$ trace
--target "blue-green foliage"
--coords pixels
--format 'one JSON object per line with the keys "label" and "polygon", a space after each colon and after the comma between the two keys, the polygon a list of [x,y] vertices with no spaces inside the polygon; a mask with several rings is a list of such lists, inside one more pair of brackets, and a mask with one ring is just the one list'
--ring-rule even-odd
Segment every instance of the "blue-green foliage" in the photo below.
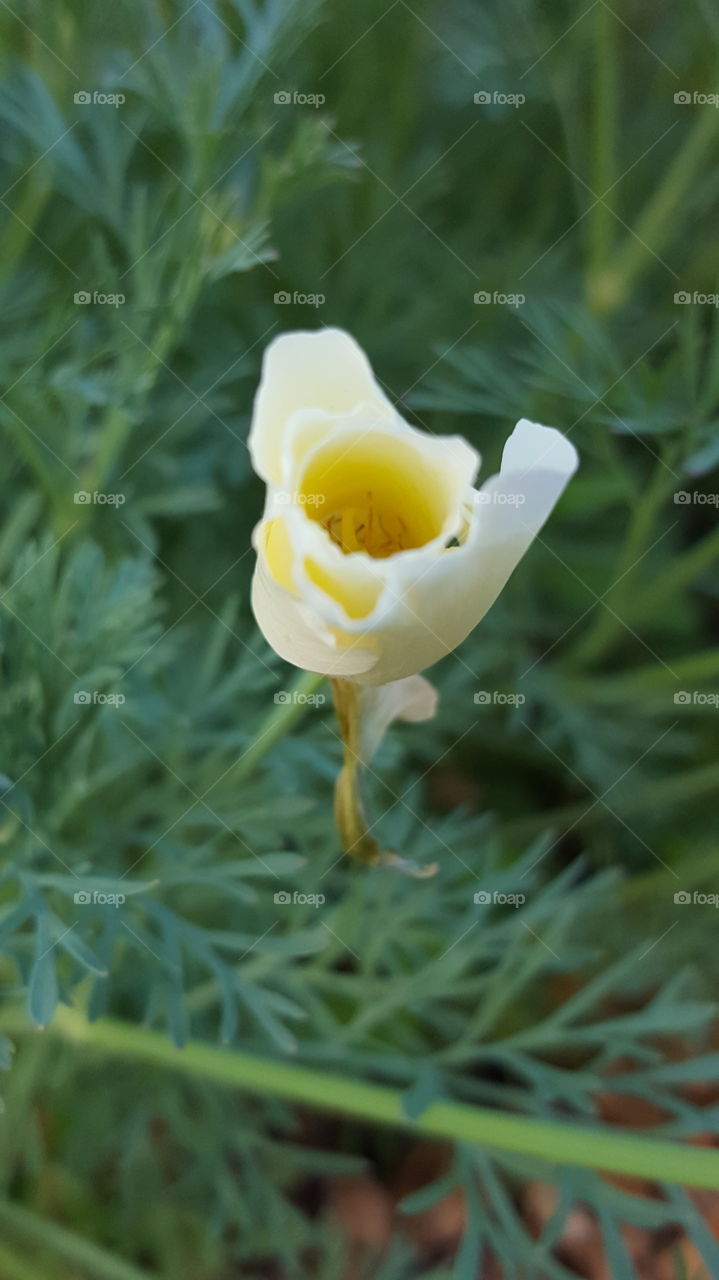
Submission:
{"label": "blue-green foliage", "polygon": [[[593,1124],[610,1069],[615,1090],[657,1104],[665,1137],[716,1129],[715,1109],[698,1109],[687,1088],[717,1073],[708,1044],[716,966],[712,907],[674,905],[675,892],[715,889],[717,514],[719,371],[716,308],[674,304],[676,290],[717,290],[712,212],[717,196],[714,111],[672,103],[677,87],[707,84],[719,34],[709,9],[630,5],[622,23],[600,4],[579,21],[567,6],[368,1],[359,7],[293,0],[16,2],[0,10],[4,78],[0,90],[0,434],[4,472],[0,542],[0,967],[10,1018],[48,1026],[58,1002],[162,1029],[180,1046],[192,1035],[400,1086],[413,1116],[438,1096]],[[514,420],[523,415],[570,432],[583,464],[561,505],[483,626],[433,673],[443,697],[435,722],[393,730],[373,765],[370,797],[384,844],[441,870],[428,882],[360,869],[342,858],[332,820],[332,786],[341,754],[330,704],[294,706],[281,733],[275,694],[294,678],[258,636],[249,608],[250,534],[263,502],[245,444],[262,349],[281,330],[332,323],[354,332],[402,412],[434,433],[463,432],[482,452],[489,475]],[[291,1108],[95,1059],[23,1036],[8,1082],[0,1172],[4,1194],[104,1248],[96,1274],[206,1279],[262,1274],[338,1278],[344,1250],[336,1229],[298,1193],[326,1175],[383,1164],[382,1140],[351,1125],[306,1135]],[[471,1280],[490,1253],[514,1276],[570,1277],[551,1251],[577,1199],[597,1210],[614,1276],[633,1276],[616,1224],[682,1222],[717,1270],[716,1249],[687,1195],[673,1189],[662,1203],[636,1198],[600,1177],[458,1147],[445,1180],[404,1204],[410,1214],[458,1183],[468,1196],[472,1222],[456,1260],[426,1276]],[[517,1211],[517,1186],[534,1175],[557,1181],[558,1211],[542,1241],[531,1240]],[[400,1236],[367,1278],[400,1280],[417,1262]],[[58,1275],[57,1242],[37,1235],[36,1276]],[[523,106],[474,104],[478,89],[525,95]],[[519,307],[475,304],[476,292],[525,295]],[[484,689],[523,695],[519,705],[475,703]],[[320,305],[275,302],[280,292],[325,297]],[[62,1263],[70,1280],[92,1273],[69,1252]],[[125,95],[123,103],[75,101],[77,94]],[[283,102],[292,93],[325,97],[319,105]],[[287,906],[291,893],[325,897]]]}

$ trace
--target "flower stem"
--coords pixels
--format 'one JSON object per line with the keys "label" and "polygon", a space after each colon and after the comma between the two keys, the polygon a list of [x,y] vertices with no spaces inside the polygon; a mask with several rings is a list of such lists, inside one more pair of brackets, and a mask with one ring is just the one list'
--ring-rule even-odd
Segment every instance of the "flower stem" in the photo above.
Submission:
{"label": "flower stem", "polygon": [[362,750],[362,728],[363,706],[361,690],[353,681],[335,678],[331,681],[334,703],[344,749],[344,763],[335,785],[334,809],[335,819],[344,851],[366,865],[375,866],[379,865],[390,866],[405,875],[419,879],[431,878],[439,868],[435,863],[420,868],[412,859],[401,856],[392,850],[385,850],[371,832],[364,810],[361,794],[361,778],[365,763]]}
{"label": "flower stem", "polygon": [[354,682],[342,679],[332,679],[331,683],[335,708],[344,750],[343,766],[335,784],[334,814],[344,851],[367,865],[376,865],[383,858],[380,843],[369,833],[360,793],[360,777],[362,765],[360,749],[361,701],[359,688]]}
{"label": "flower stem", "polygon": [[451,1141],[472,1142],[497,1151],[521,1153],[554,1162],[690,1186],[714,1188],[719,1184],[719,1155],[716,1151],[677,1142],[504,1113],[453,1101],[436,1100],[416,1119],[408,1118],[401,1090],[317,1070],[299,1063],[261,1058],[195,1042],[179,1050],[161,1033],[109,1019],[89,1024],[79,1012],[60,1006],[47,1030],[39,1033],[27,1023],[21,1010],[2,1015],[0,1029],[16,1034],[61,1036],[84,1051],[93,1050],[225,1085],[341,1113]]}
{"label": "flower stem", "polygon": [[607,198],[596,201],[589,215],[590,278],[600,277],[608,257],[615,221],[612,209],[614,198],[612,187],[614,178],[617,111],[619,92],[617,57],[617,20],[607,5],[597,5],[593,18],[595,29],[595,107],[593,121],[593,190],[599,194],[608,193]]}
{"label": "flower stem", "polygon": [[594,284],[592,293],[602,310],[613,311],[630,295],[632,287],[644,270],[655,262],[678,223],[676,215],[716,143],[717,122],[713,110],[698,111],[684,143],[672,162],[666,167],[662,181],[632,224],[632,231],[627,233],[604,272],[603,278]]}

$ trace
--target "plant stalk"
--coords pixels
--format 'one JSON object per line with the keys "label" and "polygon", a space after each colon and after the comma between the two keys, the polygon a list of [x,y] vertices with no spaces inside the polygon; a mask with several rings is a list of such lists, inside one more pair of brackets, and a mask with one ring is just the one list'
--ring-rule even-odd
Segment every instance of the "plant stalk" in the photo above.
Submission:
{"label": "plant stalk", "polygon": [[44,1032],[34,1030],[19,1009],[0,1018],[0,1029],[18,1035],[57,1035],[82,1049],[98,1052],[230,1086],[307,1105],[451,1141],[476,1143],[491,1150],[523,1153],[556,1164],[567,1164],[675,1184],[716,1189],[719,1185],[719,1152],[671,1141],[531,1118],[444,1100],[433,1101],[417,1119],[408,1118],[401,1090],[321,1071],[298,1063],[255,1057],[195,1041],[180,1051],[161,1033],[107,1018],[91,1024],[78,1012],[61,1006]]}

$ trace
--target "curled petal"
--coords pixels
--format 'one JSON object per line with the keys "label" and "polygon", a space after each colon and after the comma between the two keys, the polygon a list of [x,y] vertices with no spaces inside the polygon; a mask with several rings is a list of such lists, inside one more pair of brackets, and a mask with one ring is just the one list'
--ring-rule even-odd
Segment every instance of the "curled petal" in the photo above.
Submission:
{"label": "curled petal", "polygon": [[248,444],[255,471],[268,483],[281,485],[281,457],[286,426],[295,412],[312,408],[335,414],[351,413],[361,402],[369,405],[380,418],[392,415],[392,406],[376,382],[366,355],[350,335],[339,329],[327,328],[317,331],[302,331],[281,335],[268,345],[264,355],[261,381],[256,395]]}

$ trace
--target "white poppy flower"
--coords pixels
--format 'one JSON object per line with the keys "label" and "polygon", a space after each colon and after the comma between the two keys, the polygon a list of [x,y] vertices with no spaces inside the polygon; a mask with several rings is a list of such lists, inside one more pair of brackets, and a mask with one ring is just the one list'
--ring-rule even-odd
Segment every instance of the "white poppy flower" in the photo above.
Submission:
{"label": "white poppy flower", "polygon": [[489,478],[479,490],[472,487],[479,465],[478,453],[460,436],[432,436],[405,423],[378,386],[364,352],[346,332],[329,328],[279,336],[266,350],[249,439],[254,468],[267,484],[266,509],[253,537],[258,556],[251,603],[265,639],[281,657],[299,667],[365,685],[382,685],[413,676],[456,648],[484,616],[548,516],[579,462],[573,446],[559,431],[521,419],[505,443],[500,473]]}

